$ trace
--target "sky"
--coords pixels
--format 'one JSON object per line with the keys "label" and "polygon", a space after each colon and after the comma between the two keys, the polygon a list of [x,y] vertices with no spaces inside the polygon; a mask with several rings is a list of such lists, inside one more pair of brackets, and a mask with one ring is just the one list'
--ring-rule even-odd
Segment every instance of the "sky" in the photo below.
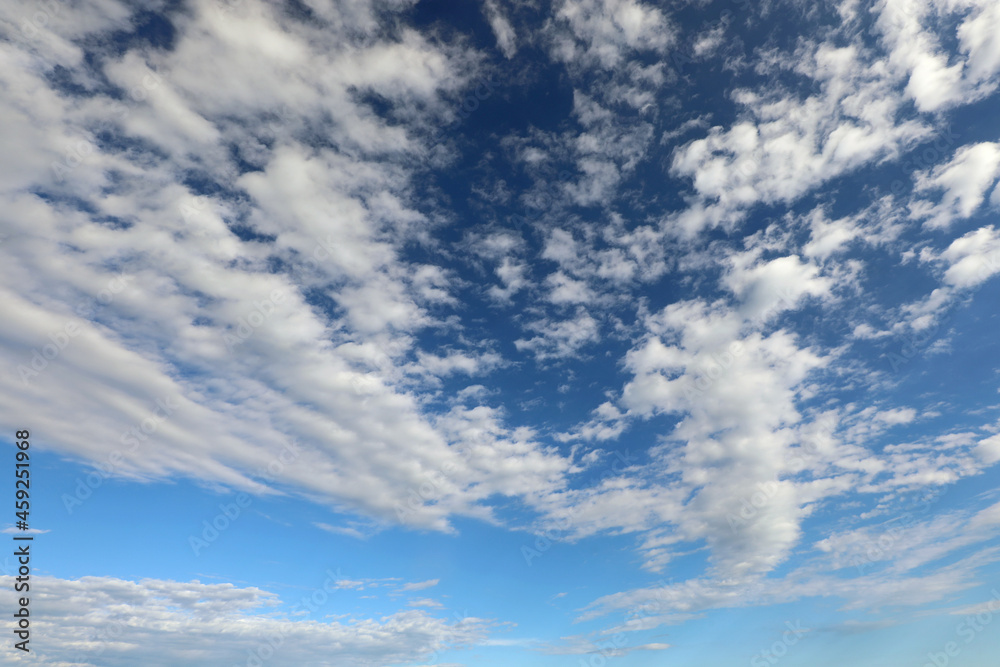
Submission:
{"label": "sky", "polygon": [[[17,430],[30,430],[31,518],[28,533],[3,520],[3,540],[31,534],[31,652],[17,650],[7,621],[0,663],[53,666],[619,667],[720,666],[994,667],[1000,650],[1000,308],[1000,5],[993,0],[692,1],[610,0],[215,0],[191,1],[48,0],[0,5],[0,443],[13,473]],[[13,540],[0,553],[0,608],[15,612]]]}

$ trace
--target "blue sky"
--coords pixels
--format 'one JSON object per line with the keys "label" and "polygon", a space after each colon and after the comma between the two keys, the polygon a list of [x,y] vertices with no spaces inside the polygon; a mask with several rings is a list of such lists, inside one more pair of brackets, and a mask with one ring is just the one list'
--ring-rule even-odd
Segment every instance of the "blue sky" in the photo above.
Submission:
{"label": "blue sky", "polygon": [[[30,656],[3,642],[2,663],[51,665],[582,666],[992,666],[1000,646],[993,624],[1000,609],[1000,345],[996,336],[1000,298],[1000,5],[984,0],[663,3],[628,0],[339,0],[52,3],[1,8],[0,323],[0,423],[12,459],[16,429],[32,431],[33,632]],[[14,608],[12,558],[0,562],[2,608]]]}

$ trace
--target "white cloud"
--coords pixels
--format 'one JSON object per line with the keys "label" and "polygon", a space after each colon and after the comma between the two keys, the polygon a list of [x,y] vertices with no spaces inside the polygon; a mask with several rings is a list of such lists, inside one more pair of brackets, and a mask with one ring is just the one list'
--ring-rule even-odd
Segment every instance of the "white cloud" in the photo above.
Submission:
{"label": "white cloud", "polygon": [[[659,517],[675,526],[668,532],[655,530],[643,539],[649,568],[658,569],[670,558],[669,546],[679,541],[706,541],[711,550],[710,560],[720,576],[767,571],[782,561],[799,538],[799,521],[808,514],[806,499],[845,488],[836,479],[810,489],[777,479],[786,467],[795,436],[793,428],[801,418],[795,406],[796,392],[808,374],[827,362],[812,351],[796,347],[795,338],[781,329],[765,337],[758,333],[742,334],[745,319],[719,302],[688,301],[671,305],[647,319],[648,338],[628,353],[625,366],[634,376],[622,390],[620,403],[633,416],[649,417],[659,413],[676,413],[681,419],[666,439],[680,448],[665,445],[651,449],[652,456],[679,479],[672,491],[680,495],[667,505],[660,500]],[[764,492],[767,499],[751,521],[736,520],[743,525],[734,526],[731,518],[739,516],[741,505]],[[634,511],[627,526],[651,528],[643,511]],[[647,505],[634,495],[639,489],[622,498],[641,509]],[[641,491],[655,497],[663,492],[651,487]],[[686,494],[693,494],[687,503],[679,502]],[[581,499],[574,499],[571,506],[580,507]]]}
{"label": "white cloud", "polygon": [[757,319],[778,311],[794,308],[799,300],[806,296],[828,296],[833,282],[819,275],[819,267],[805,263],[797,256],[780,257],[769,261],[758,261],[759,253],[752,251],[747,253],[733,255],[730,259],[731,267],[723,280],[724,285],[736,295],[742,303],[741,312],[748,318]]}
{"label": "white cloud", "polygon": [[[645,318],[646,337],[628,352],[624,365],[631,375],[615,404],[607,404],[566,439],[616,438],[632,419],[674,414],[678,422],[664,437],[664,444],[649,450],[653,468],[672,480],[668,488],[640,474],[606,479],[596,488],[550,497],[547,525],[563,528],[575,537],[602,531],[641,532],[639,546],[648,569],[660,570],[679,553],[707,545],[709,566],[704,584],[713,591],[697,608],[749,604],[754,583],[785,561],[800,544],[803,522],[817,507],[849,492],[894,494],[900,489],[948,484],[964,476],[979,474],[993,460],[990,441],[977,447],[972,439],[957,441],[945,452],[937,442],[887,447],[880,453],[869,450],[867,444],[889,428],[914,422],[919,414],[913,407],[857,408],[802,416],[799,405],[822,389],[807,380],[837,362],[837,350],[824,358],[782,328],[765,335],[759,328],[783,311],[799,308],[804,295],[830,297],[833,282],[820,275],[819,268],[793,255],[762,261],[762,252],[789,242],[790,235],[773,234],[771,228],[747,241],[750,250],[729,254],[720,283],[739,297],[736,305],[700,300],[679,301]],[[692,606],[682,604],[643,623],[643,628],[684,619]],[[631,507],[626,520],[609,520],[622,505]],[[744,582],[727,589],[721,581]],[[681,598],[691,594],[690,588],[682,587]]]}
{"label": "white cloud", "polygon": [[425,371],[437,376],[443,376],[458,373],[473,375],[483,374],[497,367],[502,364],[502,358],[497,353],[487,352],[473,355],[457,351],[453,351],[444,356],[419,353],[419,371]]}
{"label": "white cloud", "polygon": [[913,421],[916,417],[916,411],[912,408],[894,408],[894,409],[876,412],[874,418],[889,425],[907,424]]}
{"label": "white cloud", "polygon": [[485,11],[498,45],[505,57],[509,59],[513,57],[517,51],[517,41],[516,34],[509,21],[502,11],[497,0],[484,0],[484,11]]}
{"label": "white cloud", "polygon": [[720,24],[698,35],[693,45],[692,50],[695,56],[701,58],[708,57],[714,54],[715,52],[723,42],[727,27],[725,23]]}
{"label": "white cloud", "polygon": [[399,590],[404,591],[418,591],[433,587],[439,583],[440,579],[432,579],[427,581],[404,584]]}
{"label": "white cloud", "polygon": [[553,655],[600,655],[605,659],[624,656],[636,651],[648,651],[665,650],[671,648],[670,644],[660,643],[650,643],[639,645],[631,645],[626,637],[619,635],[612,639],[605,637],[576,635],[578,636],[562,637],[562,643],[543,647],[541,651],[546,654]]}
{"label": "white cloud", "polygon": [[623,123],[621,115],[614,114],[609,107],[611,101],[606,105],[578,90],[574,94],[574,114],[586,131],[564,138],[575,158],[577,170],[583,175],[574,183],[565,184],[563,188],[570,200],[579,205],[591,205],[609,200],[622,179],[638,165],[652,141],[654,132],[651,124],[644,122]]}
{"label": "white cloud", "polygon": [[918,174],[915,188],[917,192],[944,191],[937,203],[920,198],[910,204],[912,217],[925,220],[924,225],[931,229],[945,228],[950,226],[957,220],[970,217],[984,201],[987,192],[1000,175],[1000,144],[985,142],[961,147],[948,163],[935,167],[931,170]]}
{"label": "white cloud", "polygon": [[17,535],[22,534],[29,535],[42,534],[50,532],[49,530],[33,528],[25,529],[20,529],[12,526],[4,529],[1,532],[5,534],[12,534]]}
{"label": "white cloud", "polygon": [[[1000,68],[1000,43],[996,38],[1000,15],[995,4],[986,0],[965,0],[958,2],[939,0],[929,3],[916,0],[884,0],[877,5],[877,25],[889,50],[888,63],[895,71],[904,75],[907,81],[905,91],[921,111],[934,111],[981,98],[996,88],[996,75]],[[954,34],[947,36],[935,33],[934,26],[950,24],[940,20],[944,15],[962,15]],[[960,46],[957,59],[941,46],[945,37],[958,38]]]}
{"label": "white cloud", "polygon": [[659,9],[635,0],[562,0],[555,12],[557,30],[554,35],[553,53],[556,58],[570,62],[595,63],[604,68],[614,68],[633,51],[652,51],[662,53],[675,41],[675,28]]}
{"label": "white cloud", "polygon": [[[78,580],[32,577],[38,591],[32,594],[32,652],[29,656],[6,643],[0,651],[8,664],[107,666],[166,663],[205,666],[246,662],[251,655],[269,665],[363,666],[425,660],[447,646],[471,646],[484,641],[490,622],[471,617],[450,623],[418,610],[406,610],[372,619],[309,620],[278,611],[279,600],[274,594],[258,588],[238,588],[231,584],[208,584],[147,579],[137,582],[107,577],[85,577]],[[13,577],[2,576],[4,606],[13,607]],[[35,643],[43,650],[34,651]]]}
{"label": "white cloud", "polygon": [[[625,622],[605,630],[604,634],[647,630],[666,624],[678,624],[711,610],[787,603],[814,596],[835,597],[843,601],[842,610],[914,607],[950,598],[959,592],[979,585],[977,571],[988,565],[996,555],[997,549],[988,548],[976,554],[958,559],[953,557],[964,546],[983,543],[996,533],[995,526],[985,533],[977,533],[976,521],[985,513],[995,514],[993,507],[973,516],[952,514],[951,521],[928,519],[907,520],[902,528],[888,524],[885,529],[838,534],[816,545],[822,555],[778,577],[751,576],[722,579],[697,578],[678,583],[669,583],[607,595],[596,600],[585,608],[579,620],[588,620],[616,612],[626,611]],[[951,555],[951,561],[928,572],[915,572],[920,565]],[[954,520],[960,522],[956,536]]]}
{"label": "white cloud", "polygon": [[529,269],[527,264],[508,258],[504,258],[495,270],[497,277],[501,280],[503,287],[495,285],[488,290],[489,295],[499,301],[508,301],[512,295],[530,285],[527,276]]}
{"label": "white cloud", "polygon": [[942,265],[946,267],[942,277],[942,285],[923,298],[905,306],[901,309],[906,316],[906,321],[896,324],[897,328],[907,326],[919,332],[930,329],[938,322],[943,312],[971,288],[977,287],[1000,271],[1000,233],[991,225],[967,233],[951,242],[947,248],[940,252],[924,247],[919,255],[920,261]]}
{"label": "white cloud", "polygon": [[[695,193],[684,210],[667,216],[666,222],[679,234],[690,236],[705,228],[721,225],[732,227],[741,220],[746,209],[758,203],[788,203],[835,177],[864,165],[890,158],[929,133],[920,120],[902,118],[905,101],[896,91],[900,75],[886,70],[886,66],[854,37],[847,35],[848,43],[802,39],[794,53],[774,52],[768,62],[758,65],[759,73],[773,75],[768,89],[737,89],[730,94],[743,111],[730,127],[714,126],[703,136],[675,149],[670,174],[690,181]],[[785,89],[776,76],[784,71],[809,78],[816,92],[805,97]]]}
{"label": "white cloud", "polygon": [[519,339],[514,342],[517,349],[532,352],[538,361],[575,357],[585,345],[597,342],[600,338],[598,321],[581,307],[577,309],[572,318],[563,320],[547,319],[538,320],[530,323],[527,327],[540,333],[529,339]]}
{"label": "white cloud", "polygon": [[809,241],[803,248],[804,254],[808,257],[822,260],[841,250],[849,243],[863,232],[853,218],[843,218],[836,220],[828,220],[823,209],[816,209],[810,214],[811,236]]}
{"label": "white cloud", "polygon": [[982,439],[977,443],[976,452],[977,456],[987,465],[992,465],[1000,461],[1000,435],[995,435]]}
{"label": "white cloud", "polygon": [[574,279],[561,272],[557,272],[547,277],[546,282],[550,287],[549,300],[554,304],[585,304],[591,302],[594,298],[594,294],[590,291],[585,282]]}
{"label": "white cloud", "polygon": [[952,242],[939,256],[949,264],[944,276],[944,282],[957,288],[974,287],[1000,271],[1000,233],[991,225],[968,233]]}
{"label": "white cloud", "polygon": [[408,601],[408,606],[412,607],[437,609],[444,607],[441,603],[435,600],[427,598],[419,598]]}
{"label": "white cloud", "polygon": [[930,503],[924,503],[883,522],[833,534],[817,543],[816,547],[829,559],[831,569],[838,570],[852,568],[854,572],[883,571],[888,575],[899,575],[911,572],[929,563],[937,561],[967,546],[987,541],[1000,532],[1000,505],[994,505],[973,513],[950,511],[931,516],[927,515]]}
{"label": "white cloud", "polygon": [[356,528],[348,526],[335,526],[322,522],[314,522],[313,525],[328,532],[344,535],[358,539],[365,539],[367,536],[361,531]]}
{"label": "white cloud", "polygon": [[[123,55],[98,53],[88,65],[71,48],[34,52],[34,41],[5,42],[1,52],[32,66],[4,68],[0,116],[13,120],[10,148],[29,156],[17,178],[5,182],[2,220],[12,237],[1,245],[3,283],[19,289],[3,293],[18,315],[4,320],[0,418],[11,419],[30,403],[54,450],[97,465],[122,456],[111,474],[147,479],[186,476],[261,493],[299,493],[378,520],[449,531],[451,514],[488,517],[487,497],[508,488],[475,461],[492,459],[494,440],[522,475],[516,488],[532,494],[531,481],[555,485],[569,461],[511,432],[494,415],[489,438],[477,442],[477,460],[461,462],[455,441],[419,399],[421,390],[433,391],[448,372],[477,373],[500,365],[499,355],[479,349],[442,353],[419,349],[415,333],[449,325],[436,316],[444,306],[456,306],[451,275],[436,266],[402,259],[402,246],[425,240],[427,222],[412,191],[413,162],[429,154],[421,130],[451,119],[445,100],[472,79],[479,57],[459,46],[439,44],[410,29],[389,29],[379,16],[407,3],[347,8],[316,1],[317,24],[285,19],[270,5],[248,1],[228,11],[208,4],[176,16],[174,49],[129,48]],[[52,88],[45,75],[58,61],[80,80],[93,79],[89,66],[138,94],[124,108],[101,86],[84,99]],[[64,41],[81,29],[109,29],[125,20],[122,10],[59,5],[61,16],[41,32]],[[435,502],[413,501],[410,493],[449,464],[453,472]],[[48,166],[68,144],[92,140],[57,181]],[[34,359],[70,322],[79,328],[55,357]],[[383,119],[358,94],[374,91],[395,108]],[[291,442],[297,454],[268,479],[261,474]],[[580,337],[568,332],[558,345],[571,346],[589,337],[583,320]],[[256,168],[240,173],[231,149]],[[156,412],[158,400],[176,406],[166,418]],[[114,139],[93,142],[98,129]]]}

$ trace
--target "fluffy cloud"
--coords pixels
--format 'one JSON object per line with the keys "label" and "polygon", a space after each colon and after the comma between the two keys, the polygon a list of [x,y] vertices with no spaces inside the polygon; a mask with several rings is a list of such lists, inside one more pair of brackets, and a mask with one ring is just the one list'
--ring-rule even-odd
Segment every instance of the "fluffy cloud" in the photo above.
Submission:
{"label": "fluffy cloud", "polygon": [[582,308],[578,308],[572,318],[559,321],[543,319],[532,322],[529,326],[540,334],[528,339],[519,339],[514,342],[518,350],[531,351],[540,362],[551,359],[570,358],[577,356],[585,345],[592,344],[600,339],[598,321]]}
{"label": "fluffy cloud", "polygon": [[822,296],[830,294],[831,280],[820,276],[818,266],[803,263],[800,258],[794,256],[782,257],[767,261],[757,261],[756,252],[733,256],[731,269],[726,276],[723,283],[742,301],[744,316],[753,319],[760,318],[777,309],[793,308],[800,299],[806,296]]}
{"label": "fluffy cloud", "polygon": [[1000,271],[1000,233],[991,225],[968,233],[954,241],[939,255],[948,265],[944,275],[944,282],[957,288],[974,287]]}
{"label": "fluffy cloud", "polygon": [[896,325],[897,330],[908,326],[917,331],[928,329],[941,319],[943,313],[972,289],[979,286],[1000,271],[1000,239],[996,230],[991,225],[969,232],[954,240],[943,251],[935,251],[929,248],[922,248],[919,257],[921,261],[944,267],[940,285],[924,298],[903,307],[904,319]]}
{"label": "fluffy cloud", "polygon": [[[996,88],[996,73],[1000,70],[1000,43],[996,36],[1000,21],[1000,13],[993,3],[974,0],[924,3],[916,0],[885,0],[878,5],[877,25],[889,50],[889,65],[906,77],[905,91],[921,111],[933,111],[980,98]],[[942,46],[943,36],[935,32],[934,27],[941,15],[963,14],[953,36],[958,38],[960,45],[958,58],[954,59]]]}
{"label": "fluffy cloud", "polygon": [[[965,546],[986,544],[997,532],[996,505],[971,513],[953,513],[945,517],[929,518],[924,515],[926,507],[904,512],[884,524],[833,535],[815,544],[819,556],[779,577],[748,576],[723,579],[690,579],[681,583],[666,582],[659,585],[603,596],[589,605],[579,617],[582,621],[617,612],[626,612],[626,622],[609,628],[603,633],[632,632],[668,624],[677,624],[710,610],[786,603],[811,596],[835,596],[845,601],[843,610],[914,607],[947,599],[953,592],[975,587],[977,572],[995,557],[995,548],[970,556],[957,557]],[[920,571],[920,565],[946,558],[948,563],[928,572]]]}
{"label": "fluffy cloud", "polygon": [[593,62],[605,68],[611,68],[617,65],[634,50],[645,50],[663,53],[675,40],[673,25],[658,8],[633,0],[563,0],[558,6],[555,13],[555,24],[558,28],[555,33],[553,49],[555,57],[571,62]]}
{"label": "fluffy cloud", "polygon": [[970,217],[981,205],[1000,174],[1000,144],[987,142],[961,147],[948,163],[937,166],[928,172],[919,174],[916,184],[916,191],[943,191],[937,204],[921,198],[910,204],[913,218],[925,220],[924,224],[931,229],[945,228],[952,225],[955,221]]}
{"label": "fluffy cloud", "polygon": [[771,92],[743,89],[735,91],[732,96],[745,111],[731,127],[713,126],[706,137],[689,142],[675,150],[670,173],[690,181],[697,196],[686,211],[671,215],[671,223],[682,234],[691,235],[706,227],[736,224],[747,208],[756,204],[794,201],[825,181],[862,165],[888,157],[928,132],[919,121],[899,119],[903,101],[893,94],[893,82],[877,61],[871,61],[859,44],[837,47],[830,43],[803,43],[795,54],[781,54],[774,61],[772,77],[786,70],[811,79],[819,92],[803,98],[785,91],[779,79]]}
{"label": "fluffy cloud", "polygon": [[[691,303],[671,305],[649,321],[652,335],[644,345],[629,352],[628,367],[636,376],[622,390],[622,405],[639,414],[676,413],[683,416],[668,438],[681,447],[663,446],[654,450],[695,494],[678,519],[678,537],[692,541],[706,539],[712,549],[712,559],[723,573],[767,570],[778,564],[798,537],[798,524],[803,515],[794,484],[778,481],[794,438],[792,428],[801,418],[795,406],[796,389],[811,371],[827,363],[808,349],[797,348],[794,337],[781,330],[764,337],[759,334],[741,335],[744,319],[721,304]],[[737,531],[731,517],[738,517],[741,503],[763,493],[770,498],[752,522]],[[664,557],[656,537],[650,543],[653,555]]]}
{"label": "fluffy cloud", "polygon": [[502,11],[497,0],[484,0],[484,9],[500,49],[506,58],[511,58],[517,53],[517,40],[516,35],[509,21]]}
{"label": "fluffy cloud", "polygon": [[[877,6],[876,28],[888,58],[886,62],[866,45],[849,21],[845,26],[845,42],[802,40],[793,54],[778,52],[765,55],[757,69],[776,77],[772,92],[749,89],[734,90],[733,97],[746,111],[733,125],[712,127],[707,136],[688,143],[676,151],[671,170],[675,176],[691,180],[696,196],[688,210],[673,216],[673,223],[686,235],[707,227],[734,224],[742,218],[742,210],[756,203],[790,202],[835,176],[868,163],[889,158],[928,133],[921,120],[904,118],[905,98],[897,92],[901,84],[920,109],[929,111],[974,101],[996,88],[999,65],[996,31],[1000,16],[992,2],[978,2],[926,4],[909,0],[886,0]],[[934,33],[934,14],[964,13],[953,36],[962,44],[961,57],[952,65],[940,45],[945,36]],[[987,169],[969,182],[958,177],[959,166],[937,175],[963,189],[964,198],[954,198],[960,208],[972,205],[979,181],[989,178]],[[789,93],[776,76],[785,71],[809,78],[819,92],[803,97]],[[985,154],[968,157],[990,161]]]}
{"label": "fluffy cloud", "polygon": [[[269,5],[250,2],[228,7],[205,5],[175,17],[172,49],[142,46],[83,60],[71,47],[83,34],[129,24],[121,6],[97,22],[89,10],[60,5],[60,19],[3,45],[6,55],[32,65],[6,69],[3,109],[25,153],[44,157],[5,183],[4,285],[22,285],[10,298],[18,314],[4,321],[3,419],[12,419],[29,404],[55,449],[97,464],[120,456],[112,473],[145,478],[186,475],[264,493],[299,492],[385,520],[448,531],[450,513],[489,516],[488,507],[473,507],[504,485],[476,462],[492,458],[490,439],[476,441],[477,456],[464,461],[456,450],[464,445],[441,430],[414,393],[451,373],[482,374],[503,361],[494,352],[458,349],[444,355],[417,348],[414,333],[446,325],[437,313],[454,303],[452,278],[441,267],[404,260],[402,246],[421,237],[428,222],[409,183],[427,149],[420,130],[451,120],[444,99],[461,89],[476,70],[474,53],[433,43],[413,30],[371,25],[372,9],[346,14],[317,3],[319,24],[283,18]],[[537,453],[542,480],[569,462],[517,436],[503,455],[524,474]],[[444,468],[453,472],[433,503],[409,493]],[[265,481],[261,474],[283,451],[292,442],[297,456]],[[388,101],[394,110],[381,118],[361,98],[370,92]],[[54,89],[45,78],[59,65],[74,84]],[[38,50],[42,38],[67,45],[63,50]],[[566,333],[564,345],[572,346],[594,335]],[[506,443],[505,426],[493,419],[489,431]],[[466,495],[480,481],[492,491]],[[425,110],[420,118],[407,111],[416,103]],[[165,416],[157,401],[173,406]],[[64,347],[50,356],[45,345]],[[92,17],[74,25],[72,15]]]}
{"label": "fluffy cloud", "polygon": [[[7,664],[40,664],[54,667],[180,663],[189,665],[252,664],[257,660],[270,665],[348,665],[357,667],[426,660],[447,647],[482,643],[491,623],[482,619],[469,617],[450,623],[419,610],[405,610],[379,618],[328,621],[308,620],[277,611],[281,601],[272,593],[253,587],[241,588],[228,584],[208,584],[145,579],[137,582],[107,577],[84,577],[75,581],[36,576],[32,581],[39,591],[32,596],[32,653],[27,655],[7,644],[2,650]],[[13,608],[13,577],[2,576],[4,605]]]}

